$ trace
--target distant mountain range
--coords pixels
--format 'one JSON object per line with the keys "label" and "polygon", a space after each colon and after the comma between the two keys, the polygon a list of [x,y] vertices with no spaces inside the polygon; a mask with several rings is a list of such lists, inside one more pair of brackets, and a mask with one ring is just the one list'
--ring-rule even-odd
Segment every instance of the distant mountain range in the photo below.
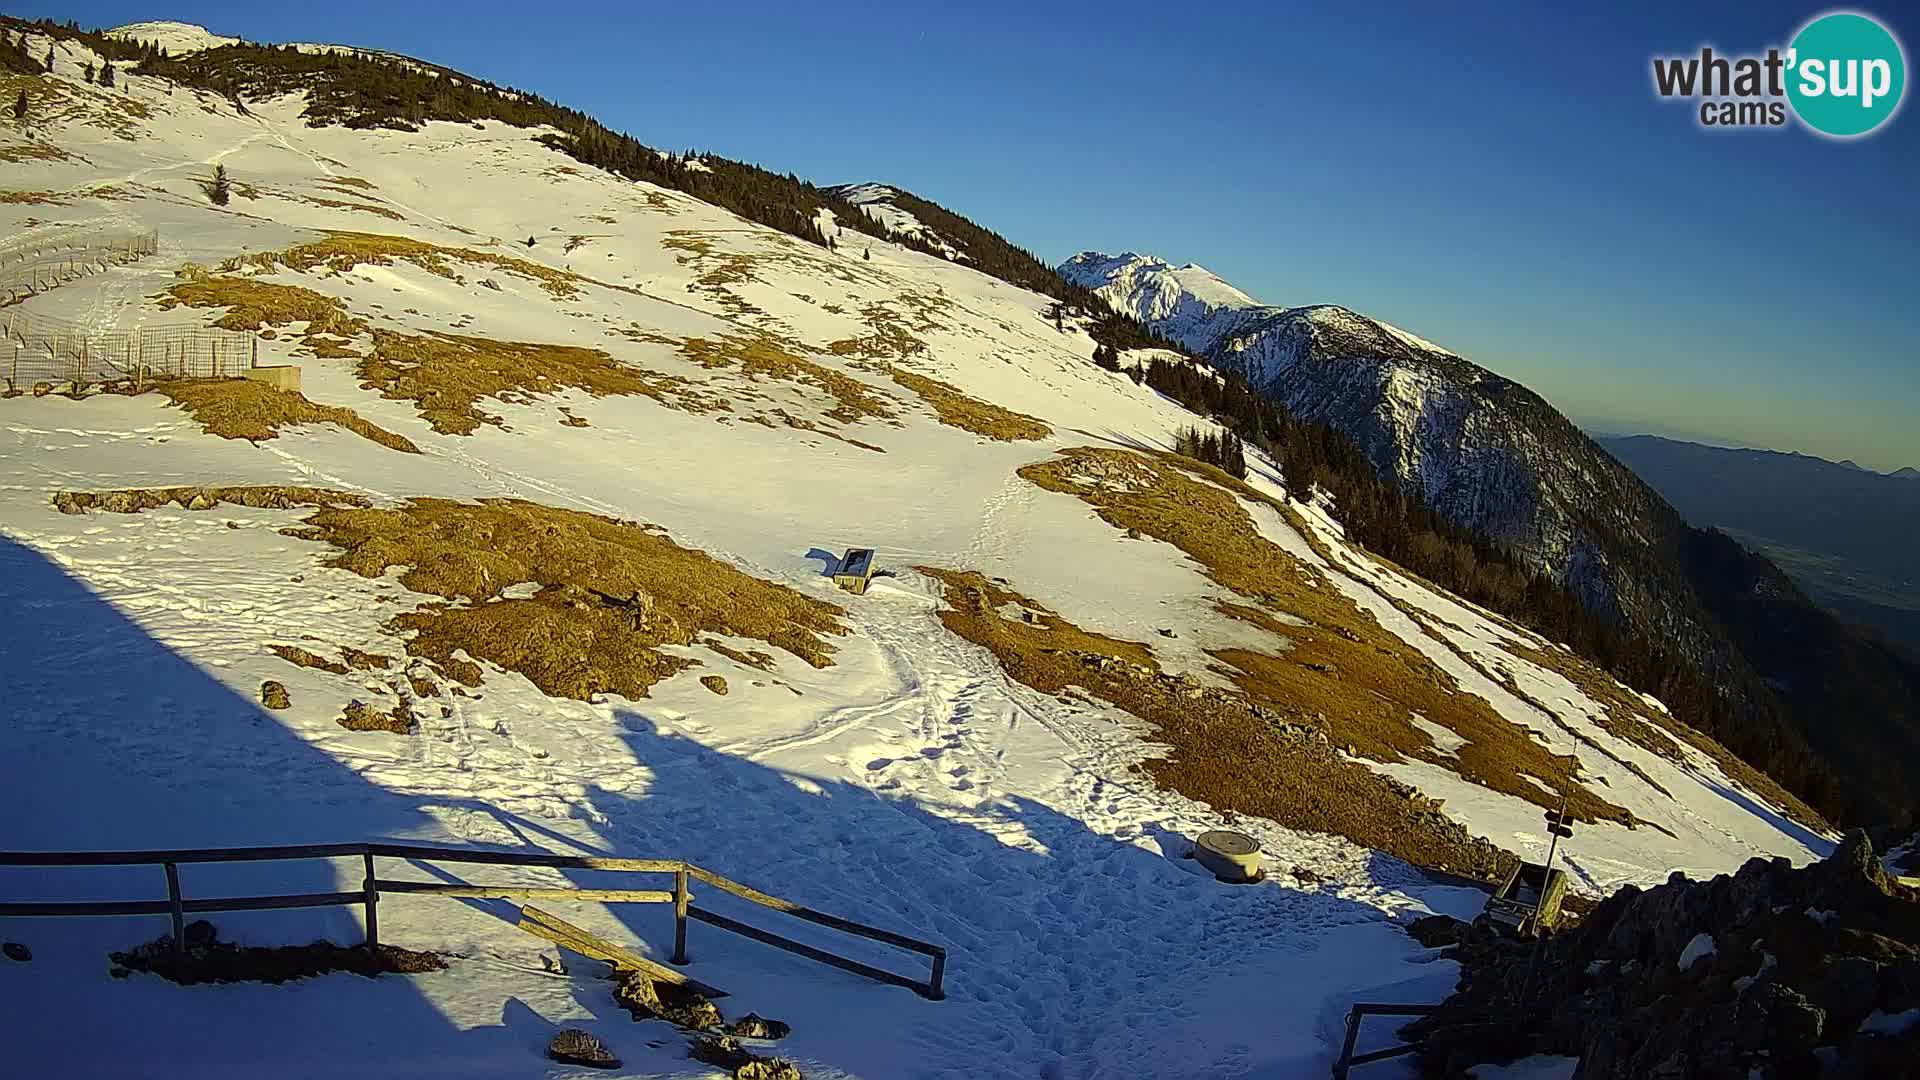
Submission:
{"label": "distant mountain range", "polygon": [[[1785,725],[1866,786],[1854,791],[1904,807],[1910,771],[1920,767],[1920,665],[1883,642],[1865,637],[1814,603],[1776,566],[1715,531],[1695,527],[1662,495],[1535,393],[1414,334],[1339,306],[1267,306],[1197,265],[1178,266],[1149,255],[1086,252],[1061,265],[1062,275],[1226,372],[1237,374],[1297,418],[1324,422],[1353,438],[1383,478],[1568,587],[1589,609],[1708,673],[1775,753],[1794,754],[1774,731]],[[1797,494],[1812,495],[1821,483],[1808,479]],[[1908,485],[1860,471],[1876,483]]]}
{"label": "distant mountain range", "polygon": [[1675,505],[1692,522],[1724,529],[1776,561],[1822,605],[1849,619],[1868,625],[1920,652],[1920,496],[1920,470],[1909,467],[1885,474],[1865,469],[1850,461],[1834,462],[1803,454],[1755,449],[1729,449],[1647,435],[1601,437],[1600,442]]}

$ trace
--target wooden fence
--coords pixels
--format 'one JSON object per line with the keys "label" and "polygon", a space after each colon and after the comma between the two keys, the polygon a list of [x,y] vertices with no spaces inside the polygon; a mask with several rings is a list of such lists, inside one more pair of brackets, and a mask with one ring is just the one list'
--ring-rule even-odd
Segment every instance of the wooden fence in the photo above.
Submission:
{"label": "wooden fence", "polygon": [[[0,866],[81,867],[156,865],[163,868],[167,885],[166,900],[45,903],[0,903],[0,918],[136,915],[170,915],[176,962],[185,967],[185,915],[191,913],[268,910],[348,905],[364,906],[367,949],[378,948],[377,910],[382,894],[674,904],[675,914],[674,964],[687,963],[687,922],[698,921],[878,981],[911,989],[929,999],[942,1000],[946,953],[942,947],[818,911],[751,888],[685,861],[560,855],[546,852],[510,852],[379,842],[238,848],[85,852],[0,852]],[[177,868],[183,864],[355,858],[361,858],[365,875],[358,891],[188,899],[182,892]],[[792,917],[930,958],[930,977],[923,981],[847,958],[692,904],[691,880]],[[672,875],[672,889],[638,890],[429,882],[379,878],[376,858],[424,862],[592,870]]]}

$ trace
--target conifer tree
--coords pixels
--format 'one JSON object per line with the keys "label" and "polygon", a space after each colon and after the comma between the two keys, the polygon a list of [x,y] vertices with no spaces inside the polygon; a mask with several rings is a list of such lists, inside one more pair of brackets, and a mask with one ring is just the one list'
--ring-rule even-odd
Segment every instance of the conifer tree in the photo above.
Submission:
{"label": "conifer tree", "polygon": [[211,181],[207,187],[207,192],[211,201],[217,206],[225,206],[229,203],[231,182],[228,174],[223,164],[216,164]]}
{"label": "conifer tree", "polygon": [[53,73],[55,68],[55,56],[52,44],[50,42],[45,60],[45,69],[47,73]]}
{"label": "conifer tree", "polygon": [[99,83],[101,86],[110,88],[115,85],[115,70],[111,61],[107,61],[101,69]]}
{"label": "conifer tree", "polygon": [[83,68],[83,75],[86,82],[93,83],[95,78],[95,69],[91,61],[88,61]]}
{"label": "conifer tree", "polygon": [[19,92],[13,107],[13,114],[16,121],[24,121],[29,107],[26,92],[23,87]]}

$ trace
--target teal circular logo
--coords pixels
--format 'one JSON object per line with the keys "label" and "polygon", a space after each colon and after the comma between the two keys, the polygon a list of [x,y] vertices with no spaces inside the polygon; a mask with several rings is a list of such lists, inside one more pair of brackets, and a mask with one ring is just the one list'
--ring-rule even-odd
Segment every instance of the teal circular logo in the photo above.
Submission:
{"label": "teal circular logo", "polygon": [[1871,17],[1851,12],[1836,12],[1818,17],[1802,28],[1790,45],[1787,95],[1797,116],[1811,128],[1829,136],[1844,138],[1868,134],[1894,115],[1903,97],[1905,82],[1905,55],[1898,41],[1887,28]]}

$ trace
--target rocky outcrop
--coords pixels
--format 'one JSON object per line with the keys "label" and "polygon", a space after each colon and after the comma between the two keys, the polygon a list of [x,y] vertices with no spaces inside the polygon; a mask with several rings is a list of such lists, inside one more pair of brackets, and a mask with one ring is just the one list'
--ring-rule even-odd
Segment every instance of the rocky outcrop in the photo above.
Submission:
{"label": "rocky outcrop", "polygon": [[1580,1080],[1699,1077],[1707,1080],[1908,1075],[1920,1056],[1920,895],[1889,878],[1863,833],[1855,833],[1826,861],[1796,871],[1784,860],[1753,860],[1733,874],[1698,883],[1677,874],[1666,885],[1643,891],[1629,886],[1599,904],[1579,928],[1537,943],[1474,935],[1457,949],[1463,980],[1441,1011],[1408,1027],[1426,1076],[1454,1078],[1476,1065],[1540,1054],[1577,1056]]}
{"label": "rocky outcrop", "polygon": [[576,1028],[567,1028],[556,1033],[548,1046],[548,1057],[557,1062],[596,1068],[616,1068],[622,1063],[601,1041],[585,1030]]}

